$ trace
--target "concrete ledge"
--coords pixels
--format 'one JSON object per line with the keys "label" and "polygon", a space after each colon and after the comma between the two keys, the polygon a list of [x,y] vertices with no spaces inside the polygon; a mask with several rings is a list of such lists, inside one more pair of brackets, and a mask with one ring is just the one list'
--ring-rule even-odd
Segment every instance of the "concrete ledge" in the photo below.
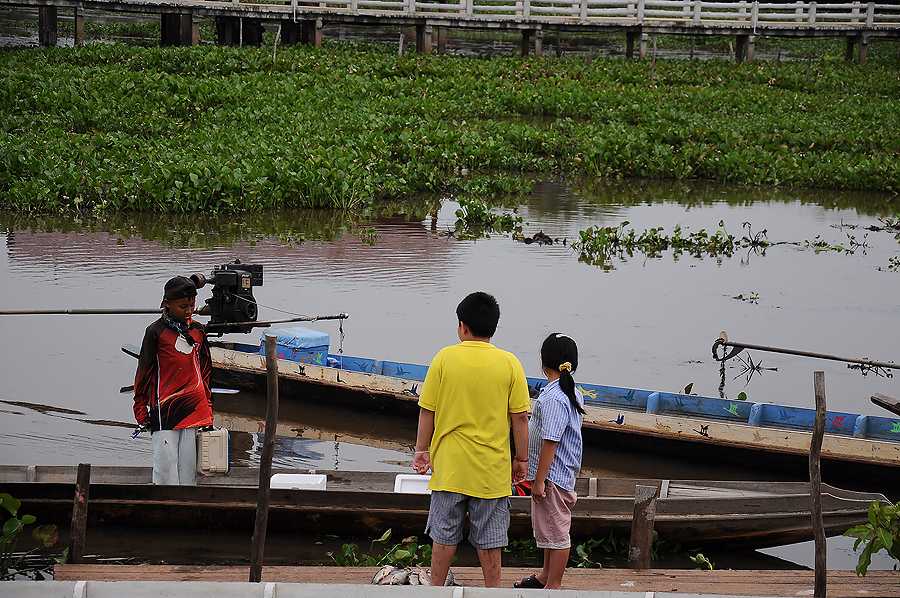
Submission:
{"label": "concrete ledge", "polygon": [[[280,583],[186,582],[99,582],[16,581],[3,583],[3,597],[8,598],[207,598],[211,596],[218,598],[321,598],[338,596],[345,598],[523,598],[644,598],[738,598],[734,595],[649,592],[573,590],[531,590],[525,591],[508,588],[493,589],[465,587],[382,586]],[[742,594],[740,598],[770,598],[765,596]]]}

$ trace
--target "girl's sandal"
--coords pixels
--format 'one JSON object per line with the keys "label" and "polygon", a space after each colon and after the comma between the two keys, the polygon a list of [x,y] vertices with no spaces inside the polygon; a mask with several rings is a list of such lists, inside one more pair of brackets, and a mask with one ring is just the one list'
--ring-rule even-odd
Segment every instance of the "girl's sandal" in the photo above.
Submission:
{"label": "girl's sandal", "polygon": [[526,577],[519,581],[514,583],[514,588],[525,589],[542,589],[546,586],[540,582],[536,576],[532,574],[532,575]]}

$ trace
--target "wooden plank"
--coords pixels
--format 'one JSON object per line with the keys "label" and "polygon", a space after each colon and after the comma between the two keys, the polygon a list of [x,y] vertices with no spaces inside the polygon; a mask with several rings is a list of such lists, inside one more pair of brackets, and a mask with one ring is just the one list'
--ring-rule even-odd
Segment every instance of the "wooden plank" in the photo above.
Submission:
{"label": "wooden plank", "polygon": [[[762,450],[768,452],[807,455],[811,436],[810,432],[750,426],[745,424],[634,412],[618,409],[593,406],[587,406],[583,426],[590,429],[608,430],[696,443]],[[823,458],[857,462],[863,462],[900,468],[900,443],[825,434],[822,452]]]}
{"label": "wooden plank", "polygon": [[894,398],[884,394],[876,393],[871,396],[871,402],[876,405],[885,409],[896,415],[900,415],[900,400]]}
{"label": "wooden plank", "polygon": [[[688,570],[568,569],[564,578],[564,588],[614,591],[659,592],[711,593],[737,595],[799,596],[811,594],[814,572],[805,570],[773,571]],[[111,581],[242,581],[247,578],[248,567],[162,565],[60,565],[55,568],[55,579],[61,581],[86,580]],[[831,571],[827,594],[833,598],[876,596],[883,598],[900,598],[900,572],[884,571],[870,571],[866,577],[858,579],[853,571]],[[262,577],[265,582],[369,584],[377,568],[302,567],[264,567]],[[452,567],[456,578],[466,586],[479,586],[483,583],[480,569],[473,567]],[[524,568],[504,568],[500,586],[510,587],[512,582],[534,572]]]}

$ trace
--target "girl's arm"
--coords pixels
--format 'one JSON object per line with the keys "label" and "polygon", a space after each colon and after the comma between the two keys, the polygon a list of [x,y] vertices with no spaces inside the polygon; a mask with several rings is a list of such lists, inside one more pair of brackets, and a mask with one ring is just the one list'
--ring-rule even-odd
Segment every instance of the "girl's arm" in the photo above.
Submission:
{"label": "girl's arm", "polygon": [[545,481],[555,456],[558,442],[550,440],[543,440],[541,446],[540,454],[536,473],[534,483],[532,487],[532,496],[540,498],[544,498],[545,492]]}

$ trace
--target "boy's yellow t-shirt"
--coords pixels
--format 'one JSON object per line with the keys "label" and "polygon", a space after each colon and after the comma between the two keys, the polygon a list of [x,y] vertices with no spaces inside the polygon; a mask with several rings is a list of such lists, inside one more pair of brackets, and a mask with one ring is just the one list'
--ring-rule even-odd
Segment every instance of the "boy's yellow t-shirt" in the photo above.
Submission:
{"label": "boy's yellow t-shirt", "polygon": [[418,405],[435,413],[435,428],[430,448],[433,472],[429,488],[434,491],[447,491],[488,499],[509,496],[511,492],[510,413],[528,412],[530,404],[527,382],[522,365],[512,353],[502,350],[487,342],[466,341],[443,348],[433,359],[426,376]]}

